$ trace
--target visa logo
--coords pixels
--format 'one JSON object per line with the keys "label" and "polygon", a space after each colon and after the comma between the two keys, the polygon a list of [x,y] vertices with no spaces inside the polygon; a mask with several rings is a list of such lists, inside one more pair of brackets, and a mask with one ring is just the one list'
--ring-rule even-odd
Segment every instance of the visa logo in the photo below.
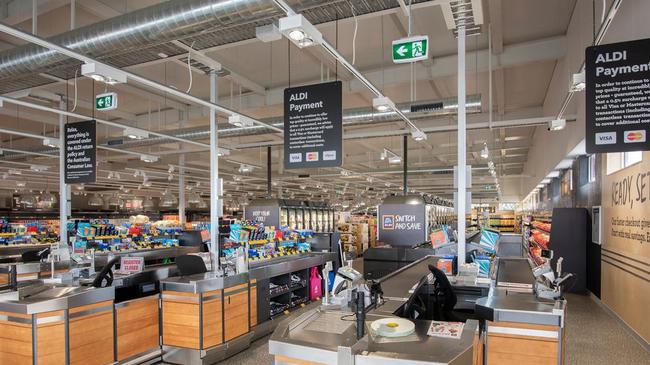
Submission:
{"label": "visa logo", "polygon": [[595,143],[597,145],[601,145],[616,144],[616,132],[603,132],[601,133],[596,133],[595,138],[596,138]]}

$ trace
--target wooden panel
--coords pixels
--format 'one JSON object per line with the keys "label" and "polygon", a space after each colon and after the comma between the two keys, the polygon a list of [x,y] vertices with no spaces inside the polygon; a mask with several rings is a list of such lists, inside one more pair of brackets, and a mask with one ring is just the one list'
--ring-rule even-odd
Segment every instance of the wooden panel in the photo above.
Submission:
{"label": "wooden panel", "polygon": [[275,362],[278,363],[283,363],[299,365],[323,365],[325,364],[315,362],[307,361],[303,360],[279,355],[275,355]]}
{"label": "wooden panel", "polygon": [[489,334],[488,339],[488,347],[490,352],[495,352],[517,354],[534,357],[549,357],[557,360],[558,346],[558,341],[545,341],[537,339],[519,338],[515,338],[508,336]]}
{"label": "wooden panel", "polygon": [[538,330],[547,331],[559,331],[559,326],[545,325],[541,325],[525,323],[509,322],[496,322],[488,321],[488,327],[502,327],[522,329]]}
{"label": "wooden panel", "polygon": [[0,364],[23,365],[32,365],[32,335],[31,324],[23,324],[5,321],[0,321]]}
{"label": "wooden panel", "polygon": [[543,357],[534,357],[526,355],[506,353],[492,352],[488,346],[488,352],[487,365],[523,365],[521,364],[530,365],[557,365],[557,358]]}
{"label": "wooden panel", "polygon": [[[223,339],[222,305],[223,305],[221,298],[217,299],[209,300],[203,303],[203,348],[209,348],[222,343]],[[218,293],[213,293],[210,295],[218,295],[222,291],[218,291]],[[203,297],[208,297],[207,292]]]}
{"label": "wooden panel", "polygon": [[172,299],[163,299],[162,310],[163,308],[162,318],[163,340],[164,345],[195,349],[199,349],[199,303],[179,302]]}
{"label": "wooden panel", "polygon": [[241,284],[231,287],[225,289],[224,294],[226,296],[234,292],[241,290],[247,289],[248,285],[248,283],[243,283],[245,284]]}
{"label": "wooden panel", "polygon": [[153,296],[146,299],[137,300],[130,302],[127,306],[116,309],[117,334],[117,349],[118,361],[146,352],[159,347],[159,317],[158,296]]}
{"label": "wooden panel", "polygon": [[38,325],[37,334],[37,349],[38,365],[55,365],[65,363],[65,323],[63,319],[64,311],[57,311],[53,312],[42,313],[37,315],[39,319],[58,316],[62,320]]}
{"label": "wooden panel", "polygon": [[[70,309],[69,332],[70,364],[100,365],[114,362],[114,350],[113,341],[114,341],[112,300],[94,304],[77,307]],[[98,309],[105,306],[110,306],[111,310],[88,314],[81,314],[81,312],[94,309]],[[79,317],[73,318],[79,312]]]}
{"label": "wooden panel", "polygon": [[483,355],[484,347],[478,332],[477,332],[474,337],[473,346],[473,365],[483,365]]}
{"label": "wooden panel", "polygon": [[650,179],[647,173],[650,168],[650,152],[645,151],[641,162],[611,174],[606,173],[607,163],[603,163],[601,191],[602,199],[602,215],[601,300],[646,341],[650,342],[650,327],[647,320],[648,303],[650,303],[650,244],[648,244],[648,230],[643,223],[648,220],[648,212],[650,212],[650,201],[648,191]]}
{"label": "wooden panel", "polygon": [[225,311],[224,315],[225,325],[225,341],[229,341],[246,333],[249,331],[248,325],[249,315],[248,291],[244,291],[224,298],[225,302],[224,305]]}
{"label": "wooden panel", "polygon": [[250,288],[250,323],[251,327],[258,325],[257,324],[257,286],[253,284]]}

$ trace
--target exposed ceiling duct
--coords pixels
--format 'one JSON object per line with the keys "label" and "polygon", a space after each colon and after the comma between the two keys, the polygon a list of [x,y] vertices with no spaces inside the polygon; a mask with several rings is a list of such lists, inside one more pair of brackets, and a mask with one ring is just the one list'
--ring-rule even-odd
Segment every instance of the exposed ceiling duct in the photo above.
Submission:
{"label": "exposed ceiling duct", "polygon": [[[180,40],[188,44],[194,43],[197,50],[254,38],[256,26],[269,24],[284,15],[270,0],[176,0],[165,2],[102,21],[48,38],[50,42],[64,46],[72,50],[103,61],[119,68],[160,59],[160,53],[171,57],[187,52],[170,41]],[[16,47],[0,53],[0,80],[14,80],[0,84],[0,92],[5,93],[24,88],[51,83],[50,79],[36,74],[43,72],[62,78],[72,78],[80,62],[33,44]],[[290,2],[315,24],[341,19],[351,16],[348,0],[297,0]],[[380,1],[352,0],[357,15],[384,10],[398,6],[395,1]],[[413,3],[425,2],[430,0],[418,0]]]}

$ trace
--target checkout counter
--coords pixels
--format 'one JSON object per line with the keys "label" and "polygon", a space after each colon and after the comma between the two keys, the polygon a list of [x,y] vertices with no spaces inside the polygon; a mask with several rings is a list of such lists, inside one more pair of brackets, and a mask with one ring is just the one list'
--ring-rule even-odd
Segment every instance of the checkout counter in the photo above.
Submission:
{"label": "checkout counter", "polygon": [[[275,358],[275,364],[407,364],[500,365],[534,363],[539,364],[564,364],[564,357],[566,301],[541,299],[535,293],[535,276],[528,260],[521,258],[498,258],[488,279],[471,283],[456,280],[450,276],[449,280],[458,299],[454,310],[472,308],[474,312],[466,322],[458,338],[444,338],[427,335],[432,322],[430,318],[412,319],[415,331],[405,337],[383,337],[372,330],[373,322],[386,318],[394,319],[400,316],[415,287],[429,272],[428,266],[437,263],[438,256],[426,256],[374,282],[370,282],[372,297],[381,295],[381,299],[366,307],[366,313],[361,322],[354,308],[317,308],[279,326],[273,334],[269,343],[269,351]],[[358,334],[359,326],[363,326],[362,336]]]}
{"label": "checkout counter", "polygon": [[[75,277],[72,272],[86,269],[91,266],[61,262],[55,264],[55,273],[64,274],[56,283],[48,279],[52,275],[50,263],[15,263],[1,264],[7,283],[14,282],[11,290],[0,291],[0,364],[138,364],[157,362],[163,360],[168,363],[185,364],[212,364],[247,348],[253,340],[271,333],[284,316],[301,304],[291,305],[291,298],[297,294],[309,297],[309,272],[314,266],[320,271],[326,263],[337,261],[337,254],[327,252],[312,252],[260,261],[250,262],[248,272],[226,276],[212,272],[180,277],[176,265],[162,263],[161,251],[137,252],[151,263],[140,272],[126,275],[115,273],[110,286],[99,288],[92,287],[93,278]],[[303,285],[289,288],[288,293],[272,297],[268,287],[274,282],[291,282],[292,276],[301,278]],[[270,303],[281,299],[287,302],[287,309],[273,315],[270,310]],[[111,259],[98,254],[93,261],[98,269]],[[173,252],[178,255],[199,251],[192,247],[181,247]]]}

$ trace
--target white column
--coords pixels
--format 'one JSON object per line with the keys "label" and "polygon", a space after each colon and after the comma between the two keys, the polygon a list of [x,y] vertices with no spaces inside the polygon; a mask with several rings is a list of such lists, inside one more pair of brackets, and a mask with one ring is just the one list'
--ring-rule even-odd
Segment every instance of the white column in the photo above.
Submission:
{"label": "white column", "polygon": [[[213,270],[217,270],[219,263],[219,247],[218,240],[219,236],[218,211],[218,152],[217,117],[215,109],[211,109],[210,112],[210,225],[211,248],[213,263]],[[215,104],[218,98],[217,93],[217,74],[213,69],[210,73],[210,101]]]}
{"label": "white column", "polygon": [[[185,160],[185,154],[181,153],[179,156],[178,164],[179,164],[179,187],[178,210],[179,222],[183,227],[186,222],[186,205],[185,182],[184,172]],[[185,120],[187,116],[186,116],[180,121],[179,128],[182,129],[185,127]],[[179,142],[179,150],[183,147]]]}
{"label": "white column", "polygon": [[[60,143],[59,152],[59,215],[60,225],[59,229],[60,243],[60,247],[67,247],[67,211],[68,199],[67,186],[65,183],[65,118],[63,114],[59,114],[59,145]],[[65,111],[65,103],[61,97],[60,104],[60,109]]]}
{"label": "white column", "polygon": [[458,184],[457,201],[458,205],[457,209],[458,231],[458,264],[465,264],[466,238],[465,231],[466,227],[465,214],[467,201],[466,203],[466,102],[465,63],[465,26],[459,26],[458,29],[458,130],[457,135],[458,153]]}

